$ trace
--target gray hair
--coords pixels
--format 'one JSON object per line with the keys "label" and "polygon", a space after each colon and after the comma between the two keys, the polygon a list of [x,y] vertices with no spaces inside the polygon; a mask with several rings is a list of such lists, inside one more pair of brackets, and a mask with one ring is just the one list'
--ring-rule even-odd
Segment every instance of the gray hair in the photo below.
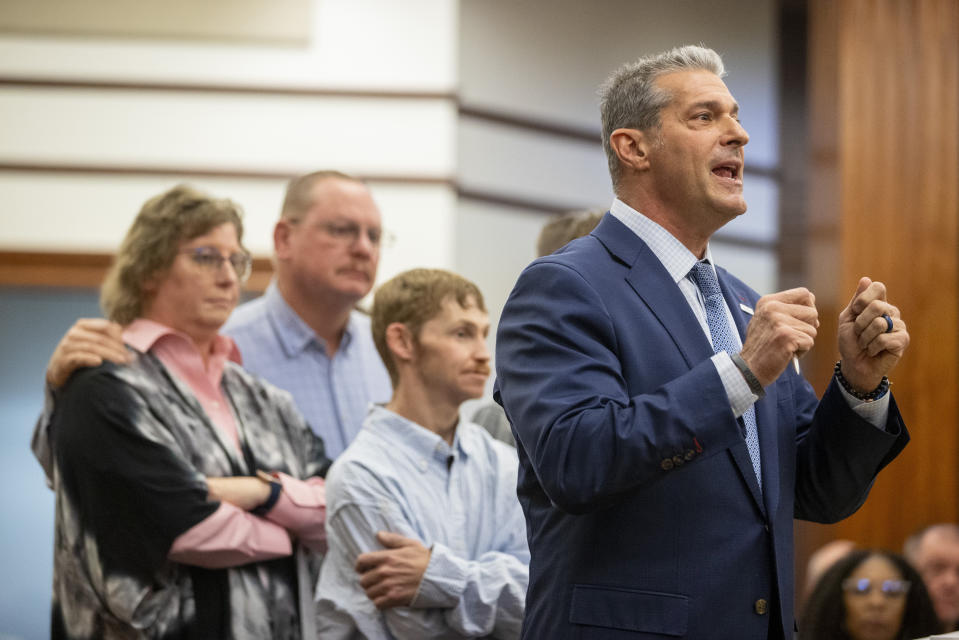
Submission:
{"label": "gray hair", "polygon": [[671,93],[656,86],[655,82],[659,77],[673,72],[701,70],[708,71],[722,78],[726,73],[721,57],[713,50],[702,46],[686,45],[654,55],[644,57],[620,67],[604,82],[600,89],[603,147],[606,154],[614,189],[618,187],[621,176],[619,159],[611,147],[610,138],[613,131],[620,128],[637,129],[646,132],[661,127],[660,113],[673,99]]}

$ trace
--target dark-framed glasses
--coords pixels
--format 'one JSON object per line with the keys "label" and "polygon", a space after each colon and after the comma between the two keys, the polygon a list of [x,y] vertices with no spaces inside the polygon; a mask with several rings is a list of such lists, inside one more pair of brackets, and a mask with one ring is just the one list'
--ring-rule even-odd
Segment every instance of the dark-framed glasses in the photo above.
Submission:
{"label": "dark-framed glasses", "polygon": [[235,252],[226,257],[217,249],[207,246],[202,246],[189,249],[185,249],[179,252],[189,256],[194,263],[204,269],[214,273],[219,271],[225,262],[229,262],[240,282],[245,282],[250,276],[252,268],[252,258],[247,252]]}
{"label": "dark-framed glasses", "polygon": [[843,591],[850,594],[859,595],[864,595],[868,594],[876,588],[885,596],[889,598],[896,598],[905,596],[909,591],[911,584],[909,581],[896,579],[892,579],[880,581],[874,581],[868,578],[862,578],[858,579],[848,578],[842,584]]}
{"label": "dark-framed glasses", "polygon": [[371,246],[377,249],[388,248],[393,245],[395,237],[391,232],[378,228],[368,227],[364,229],[360,225],[350,222],[325,222],[320,225],[325,233],[334,240],[348,246],[354,245],[358,240],[361,234],[364,233]]}

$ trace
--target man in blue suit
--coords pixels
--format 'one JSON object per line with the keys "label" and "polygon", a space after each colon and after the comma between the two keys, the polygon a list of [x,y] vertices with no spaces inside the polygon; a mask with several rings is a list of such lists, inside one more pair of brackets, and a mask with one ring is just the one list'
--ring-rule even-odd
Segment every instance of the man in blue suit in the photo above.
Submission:
{"label": "man in blue suit", "polygon": [[604,142],[617,199],[593,233],[530,265],[520,277],[503,311],[497,338],[497,397],[512,423],[520,456],[519,495],[525,512],[532,558],[524,638],[610,638],[782,639],[793,637],[793,517],[831,523],[851,515],[864,501],[875,475],[907,444],[908,436],[885,377],[905,351],[910,338],[897,308],[887,302],[884,284],[863,277],[839,320],[840,365],[821,401],[791,362],[813,347],[819,322],[812,293],[802,287],[762,297],[712,262],[708,241],[714,232],[747,209],[742,193],[743,149],[749,138],[739,121],[737,104],[722,81],[723,63],[714,51],[698,47],[682,47],[623,66],[604,85],[602,103]]}

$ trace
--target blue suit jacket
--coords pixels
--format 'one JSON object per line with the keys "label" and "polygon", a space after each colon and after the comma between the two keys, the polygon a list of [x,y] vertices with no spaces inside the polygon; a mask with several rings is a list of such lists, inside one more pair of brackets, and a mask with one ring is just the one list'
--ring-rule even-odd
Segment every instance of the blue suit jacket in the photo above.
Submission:
{"label": "blue suit jacket", "polygon": [[[758,489],[742,433],[711,357],[714,350],[683,295],[651,250],[621,222],[607,214],[593,233],[530,265],[521,275],[503,311],[498,330],[496,399],[503,405],[514,428],[521,462],[518,491],[527,519],[532,564],[523,637],[532,639],[587,638],[759,638],[793,635],[793,517],[831,523],[852,514],[865,500],[875,474],[903,448],[909,436],[893,401],[885,432],[860,419],[849,407],[834,381],[819,402],[809,384],[789,366],[755,406],[761,447],[763,490]],[[742,337],[750,318],[739,305],[754,306],[759,295],[720,268],[718,279]]]}

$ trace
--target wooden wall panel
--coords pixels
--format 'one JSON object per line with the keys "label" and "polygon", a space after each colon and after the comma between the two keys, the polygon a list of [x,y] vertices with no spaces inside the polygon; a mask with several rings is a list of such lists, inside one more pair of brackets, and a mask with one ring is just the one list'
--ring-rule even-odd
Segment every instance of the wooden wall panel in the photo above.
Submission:
{"label": "wooden wall panel", "polygon": [[882,473],[864,507],[853,517],[833,527],[799,525],[797,561],[804,559],[809,550],[834,537],[849,538],[862,545],[899,550],[905,537],[918,527],[937,521],[956,521],[959,514],[959,252],[959,4],[954,0],[811,0],[810,10],[810,139],[808,209],[808,281],[815,292],[823,324],[817,349],[811,354],[806,368],[819,392],[826,386],[835,357],[835,318],[847,302],[862,274],[887,283],[891,302],[899,306],[913,338],[908,353],[892,374],[893,390],[913,438],[905,452]]}
{"label": "wooden wall panel", "polygon": [[[14,251],[0,250],[0,286],[46,287],[69,288],[99,288],[113,259],[113,255],[104,253],[69,253]],[[273,269],[272,258],[256,257],[253,261],[251,276],[243,287],[243,291],[250,293],[263,293],[272,278]]]}

